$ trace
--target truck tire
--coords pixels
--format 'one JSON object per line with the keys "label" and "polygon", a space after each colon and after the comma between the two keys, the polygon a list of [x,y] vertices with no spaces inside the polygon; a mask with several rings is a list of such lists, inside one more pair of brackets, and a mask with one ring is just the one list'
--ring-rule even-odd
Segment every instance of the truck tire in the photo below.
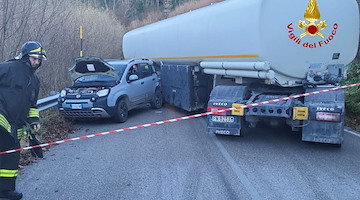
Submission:
{"label": "truck tire", "polygon": [[114,121],[120,123],[122,123],[126,121],[128,117],[128,109],[127,104],[125,100],[126,99],[120,99],[122,100],[118,101],[116,108],[115,116],[114,117]]}
{"label": "truck tire", "polygon": [[151,107],[155,109],[158,109],[162,107],[163,103],[163,99],[162,94],[159,88],[158,87],[155,91],[153,99],[151,103]]}

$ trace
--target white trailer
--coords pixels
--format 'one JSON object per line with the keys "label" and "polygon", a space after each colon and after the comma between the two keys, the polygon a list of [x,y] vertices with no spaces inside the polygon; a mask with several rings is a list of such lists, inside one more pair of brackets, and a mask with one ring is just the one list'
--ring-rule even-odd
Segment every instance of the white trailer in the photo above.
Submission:
{"label": "white trailer", "polygon": [[[125,34],[123,40],[123,53],[125,58],[149,58],[161,64],[165,90],[163,95],[174,104],[188,110],[200,108],[204,101],[198,99],[205,98],[207,102],[208,110],[220,109],[226,107],[231,107],[233,103],[248,104],[315,90],[319,88],[339,84],[345,77],[346,65],[353,60],[358,50],[359,34],[359,14],[358,5],[355,0],[292,0],[228,0],[133,30]],[[301,132],[304,141],[340,144],[343,142],[344,100],[343,91],[335,91],[327,93],[245,109],[243,116],[233,115],[229,112],[221,116],[208,116],[208,132],[220,134],[240,135],[260,122],[265,122],[273,126],[285,123],[295,131]],[[191,106],[184,108],[184,99],[189,100]],[[211,89],[210,99],[206,94],[209,90]],[[181,101],[176,103],[177,95]]]}

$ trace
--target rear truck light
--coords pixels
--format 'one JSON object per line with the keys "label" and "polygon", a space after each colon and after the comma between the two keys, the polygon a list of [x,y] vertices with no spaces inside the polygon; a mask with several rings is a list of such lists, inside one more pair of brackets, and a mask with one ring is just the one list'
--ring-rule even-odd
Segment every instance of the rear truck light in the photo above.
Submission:
{"label": "rear truck light", "polygon": [[335,113],[321,112],[317,112],[316,115],[316,120],[321,121],[329,121],[336,122],[340,121],[341,117],[341,114],[339,113]]}
{"label": "rear truck light", "polygon": [[[243,116],[244,114],[244,108],[240,108],[245,104],[232,104],[232,107],[237,108],[232,110],[231,111],[231,115]],[[207,112],[216,112],[212,115],[227,115],[227,113],[228,111],[221,112],[217,112],[215,111],[226,109],[227,109],[229,108],[221,107],[208,106],[207,108]],[[228,114],[230,114],[229,112]]]}
{"label": "rear truck light", "polygon": [[212,114],[215,115],[226,115],[227,111],[219,112],[217,112],[215,111],[221,110],[228,109],[224,107],[220,107],[208,106],[207,108],[207,112],[216,112],[214,113]]}

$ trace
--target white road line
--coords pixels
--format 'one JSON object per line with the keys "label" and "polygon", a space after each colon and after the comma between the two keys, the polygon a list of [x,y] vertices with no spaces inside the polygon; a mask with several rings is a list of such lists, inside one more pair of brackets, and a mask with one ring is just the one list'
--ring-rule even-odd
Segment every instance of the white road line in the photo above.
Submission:
{"label": "white road line", "polygon": [[[231,156],[226,149],[221,143],[215,136],[212,137],[212,140],[218,148],[225,159],[226,160],[233,171],[237,176],[239,180],[245,188],[247,192],[248,192],[252,199],[256,200],[261,199],[259,194],[254,186],[247,177],[245,173],[239,166]],[[201,123],[206,127],[206,121],[207,120],[201,119]]]}
{"label": "white road line", "polygon": [[347,128],[344,128],[344,131],[351,134],[356,136],[359,137],[360,137],[360,133],[353,131]]}

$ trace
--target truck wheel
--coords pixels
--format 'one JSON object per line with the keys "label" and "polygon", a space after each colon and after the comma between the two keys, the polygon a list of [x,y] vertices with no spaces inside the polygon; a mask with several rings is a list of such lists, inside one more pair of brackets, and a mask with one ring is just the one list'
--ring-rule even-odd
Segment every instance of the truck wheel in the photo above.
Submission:
{"label": "truck wheel", "polygon": [[122,123],[126,121],[128,117],[128,108],[126,103],[124,99],[121,99],[117,104],[116,109],[116,113],[114,117],[114,121],[117,122]]}
{"label": "truck wheel", "polygon": [[153,99],[151,103],[151,107],[155,109],[158,109],[162,107],[163,101],[162,94],[159,88],[157,88],[154,95]]}

